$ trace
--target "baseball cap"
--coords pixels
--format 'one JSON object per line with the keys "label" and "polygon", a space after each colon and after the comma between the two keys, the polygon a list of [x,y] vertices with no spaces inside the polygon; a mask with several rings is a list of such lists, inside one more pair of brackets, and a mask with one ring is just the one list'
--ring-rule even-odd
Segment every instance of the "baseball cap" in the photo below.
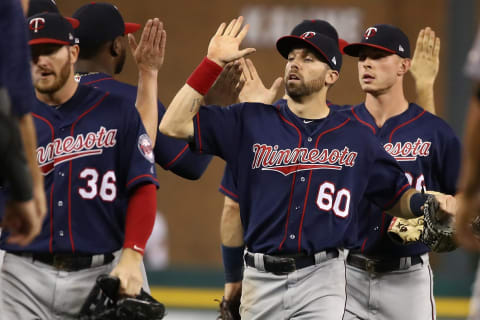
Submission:
{"label": "baseball cap", "polygon": [[386,24],[379,24],[367,28],[362,38],[361,42],[347,45],[344,49],[345,53],[351,56],[358,57],[361,48],[366,46],[380,49],[398,55],[403,58],[410,58],[410,45],[408,37],[398,28],[394,26]]}
{"label": "baseball cap", "polygon": [[81,7],[74,12],[73,17],[79,20],[81,24],[80,27],[75,30],[75,36],[78,37],[82,45],[96,45],[115,39],[116,37],[137,31],[141,26],[140,24],[132,23],[125,23],[117,7],[109,3],[91,3]]}
{"label": "baseball cap", "polygon": [[70,19],[68,20],[59,14],[57,13],[47,12],[45,13],[40,13],[28,18],[29,33],[30,39],[28,43],[30,45],[52,43],[52,44],[73,45],[79,41],[73,36],[74,28],[78,27],[79,23],[77,19]]}
{"label": "baseball cap", "polygon": [[291,35],[295,35],[299,36],[308,31],[313,31],[318,32],[325,35],[338,42],[338,45],[341,53],[343,54],[343,49],[348,43],[346,40],[339,38],[338,34],[335,28],[331,24],[326,21],[322,20],[312,19],[314,20],[305,20],[301,23],[294,27],[295,28],[291,31]]}
{"label": "baseball cap", "polygon": [[59,9],[57,8],[56,3],[54,0],[30,0],[29,2],[29,6],[27,14],[27,17],[29,17],[39,13],[50,12],[52,12],[59,13]]}
{"label": "baseball cap", "polygon": [[284,58],[288,58],[288,55],[294,46],[307,46],[317,52],[324,57],[330,67],[334,70],[340,71],[342,63],[342,58],[338,43],[338,35],[334,28],[328,22],[319,20],[309,21],[305,20],[295,27],[292,31],[291,35],[282,37],[277,41],[276,46],[278,51]]}

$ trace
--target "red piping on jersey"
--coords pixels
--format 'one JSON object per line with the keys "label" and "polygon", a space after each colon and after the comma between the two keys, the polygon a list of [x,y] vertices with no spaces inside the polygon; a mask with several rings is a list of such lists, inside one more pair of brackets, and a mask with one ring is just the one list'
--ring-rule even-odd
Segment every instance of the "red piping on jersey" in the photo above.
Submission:
{"label": "red piping on jersey", "polygon": [[137,180],[144,177],[148,177],[152,178],[155,182],[159,182],[158,181],[154,176],[147,174],[143,174],[145,175],[140,175],[130,180],[126,185],[127,188],[131,183],[132,183]]}
{"label": "red piping on jersey", "polygon": [[[53,251],[53,197],[54,185],[53,183],[50,192],[50,203],[49,207],[50,225],[50,230],[49,249],[50,253],[54,252]],[[32,112],[32,116],[44,122],[50,127],[51,133],[51,140],[53,143],[55,135],[54,128],[50,121],[43,117],[39,115]]]}
{"label": "red piping on jersey", "polygon": [[380,233],[382,236],[385,230],[385,223],[386,213],[384,212],[382,212],[381,226]]}
{"label": "red piping on jersey", "polygon": [[50,219],[50,233],[49,248],[49,252],[52,253],[53,253],[53,197],[54,185],[53,183],[50,192],[50,203],[49,207]]}
{"label": "red piping on jersey", "polygon": [[405,188],[410,187],[410,184],[406,183],[408,184],[406,184],[397,192],[392,200],[386,204],[384,208],[389,208],[391,204],[395,202],[398,196],[402,193]]}
{"label": "red piping on jersey", "polygon": [[356,119],[363,124],[367,126],[372,130],[374,134],[376,134],[376,130],[375,129],[372,125],[365,121],[359,118],[357,114],[355,113],[354,108],[353,106],[351,109],[351,111]]}
{"label": "red piping on jersey", "polygon": [[188,144],[186,144],[184,148],[170,161],[166,166],[165,164],[165,169],[168,169],[172,164],[176,162],[181,155],[188,149]]}
{"label": "red piping on jersey", "polygon": [[[303,225],[306,209],[307,203],[310,187],[313,170],[310,170],[309,178],[308,181],[306,194],[305,196],[303,210],[299,228],[298,237],[298,250],[300,253],[301,249],[301,245],[302,231]],[[326,130],[319,134],[316,141],[315,146],[318,150],[318,145],[319,141],[324,135],[328,133],[336,130],[342,127],[347,124],[350,120],[350,118],[348,118],[342,123],[335,127]]]}
{"label": "red piping on jersey", "polygon": [[85,82],[81,84],[83,85],[88,85],[99,82],[106,80],[113,80],[113,77],[106,77],[108,78],[103,78],[95,80],[89,81],[91,82]]}
{"label": "red piping on jersey", "polygon": [[198,131],[198,150],[201,154],[202,152],[202,144],[200,125],[199,114],[198,111],[196,117],[198,118],[196,119]]}
{"label": "red piping on jersey", "polygon": [[[72,251],[74,254],[75,250],[75,247],[73,237],[72,229],[71,208],[71,195],[72,173],[72,160],[70,160],[69,163],[69,171],[68,194],[68,218],[69,236],[71,244]],[[100,98],[95,104],[83,113],[74,121],[72,125],[70,134],[71,134],[72,138],[74,134],[74,129],[77,123],[86,115],[101,104],[104,100],[110,93],[108,92]]]}
{"label": "red piping on jersey", "polygon": [[365,248],[368,237],[366,237],[361,247],[361,252],[363,253]]}
{"label": "red piping on jersey", "polygon": [[408,121],[405,122],[399,125],[394,129],[392,131],[389,137],[389,141],[391,144],[392,140],[393,134],[399,129],[404,126],[416,120],[422,116],[427,111],[423,110],[420,114],[413,118]]}
{"label": "red piping on jersey", "polygon": [[[280,251],[281,250],[285,241],[286,241],[288,230],[289,217],[290,215],[293,198],[294,187],[296,178],[296,171],[293,175],[288,207],[286,220],[285,227],[285,231],[284,236],[279,246]],[[300,148],[302,140],[302,136],[300,131],[294,124],[290,122],[281,115],[279,106],[277,106],[278,113],[281,119],[296,130],[299,136],[298,148]]]}
{"label": "red piping on jersey", "polygon": [[238,199],[238,195],[237,195],[231,191],[227,189],[222,185],[220,185],[220,189],[224,191],[224,192],[237,199]]}

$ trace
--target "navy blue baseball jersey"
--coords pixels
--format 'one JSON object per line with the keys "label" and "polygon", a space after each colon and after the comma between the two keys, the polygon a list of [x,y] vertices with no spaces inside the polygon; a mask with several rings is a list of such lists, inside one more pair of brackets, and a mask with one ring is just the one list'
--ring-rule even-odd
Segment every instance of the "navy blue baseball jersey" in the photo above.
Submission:
{"label": "navy blue baseball jersey", "polygon": [[[195,154],[189,150],[188,145],[184,141],[165,136],[158,131],[154,148],[155,159],[157,163],[165,169],[169,170],[182,177],[189,179],[198,179],[206,169],[211,160],[211,156]],[[111,92],[127,98],[131,101],[131,105],[134,107],[137,93],[137,87],[113,79],[110,75],[103,73],[91,73],[87,74],[77,74],[76,78],[82,84],[99,88],[101,90]],[[158,101],[158,122],[159,124],[166,110],[162,103]]]}
{"label": "navy blue baseball jersey", "polygon": [[[364,104],[354,106],[351,110],[352,116],[367,126],[375,135],[381,143],[386,151],[394,157],[404,171],[412,187],[420,191],[424,185],[426,190],[437,191],[447,194],[455,194],[460,165],[461,147],[459,140],[449,125],[443,120],[411,102],[409,108],[402,114],[389,118],[381,128],[377,127],[373,118],[366,108]],[[386,232],[392,218],[379,207],[373,203],[366,201],[362,201],[359,210],[364,213],[359,221],[363,236],[359,249],[366,254],[378,256],[394,256],[399,257],[420,254],[427,252],[428,248],[420,242],[406,246],[398,245],[391,241]]]}
{"label": "navy blue baseball jersey", "polygon": [[224,108],[216,106],[202,106],[194,119],[195,136],[192,145],[197,151],[220,156],[230,165],[232,177],[236,181],[242,221],[245,230],[244,239],[250,251],[268,253],[301,251],[311,254],[328,248],[341,247],[356,240],[356,232],[345,232],[357,218],[359,202],[364,196],[383,208],[390,208],[410,186],[403,172],[396,162],[381,146],[368,128],[340,112],[333,111],[324,119],[306,123],[292,113],[284,100],[276,106],[256,103],[245,103]]}
{"label": "navy blue baseball jersey", "polygon": [[81,84],[72,98],[59,107],[48,106],[37,100],[32,112],[35,122],[38,143],[37,152],[37,161],[45,177],[45,185],[48,211],[40,234],[30,245],[23,247],[6,244],[4,240],[6,236],[2,234],[2,249],[9,251],[44,252],[72,252],[93,254],[112,252],[123,247],[125,224],[129,193],[140,184],[157,184],[152,146],[136,109],[131,107],[128,100]]}

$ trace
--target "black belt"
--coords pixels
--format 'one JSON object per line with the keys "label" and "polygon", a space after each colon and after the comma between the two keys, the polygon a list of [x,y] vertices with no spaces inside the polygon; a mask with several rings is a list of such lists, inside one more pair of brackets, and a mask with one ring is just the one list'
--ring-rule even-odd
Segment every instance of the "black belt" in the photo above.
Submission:
{"label": "black belt", "polygon": [[113,261],[114,257],[113,253],[101,254],[97,255],[83,254],[59,253],[54,254],[46,253],[35,253],[13,252],[8,252],[19,256],[28,257],[33,259],[33,261],[38,261],[49,265],[54,267],[59,270],[66,271],[76,271],[84,269],[107,264]]}
{"label": "black belt", "polygon": [[[299,269],[301,269],[315,264],[315,256],[313,255],[309,256],[305,254],[283,255],[269,255],[263,254],[263,260],[264,270],[271,273],[278,275],[284,275]],[[254,254],[247,252],[245,255],[245,262],[247,266],[254,267],[256,268]],[[331,259],[336,258],[340,255],[338,249],[326,249],[326,259]]]}
{"label": "black belt", "polygon": [[[402,265],[401,259],[409,258],[408,257],[398,258],[385,258],[387,259],[370,258],[353,254],[349,254],[347,258],[347,264],[366,271],[373,273],[383,273],[405,269],[408,266]],[[412,255],[414,256],[410,256],[411,263],[409,264],[412,266],[423,262],[421,256],[417,255]]]}

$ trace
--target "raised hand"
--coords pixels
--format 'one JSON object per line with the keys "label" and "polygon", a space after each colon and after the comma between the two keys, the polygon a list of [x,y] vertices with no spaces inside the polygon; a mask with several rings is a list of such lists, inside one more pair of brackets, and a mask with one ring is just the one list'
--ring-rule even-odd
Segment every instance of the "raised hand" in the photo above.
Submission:
{"label": "raised hand", "polygon": [[281,77],[277,78],[269,89],[266,88],[258,74],[256,69],[253,63],[250,59],[243,59],[243,57],[240,61],[242,65],[243,73],[244,84],[242,89],[239,95],[240,102],[258,102],[268,104],[274,103],[275,98],[279,93],[281,87],[282,81]]}
{"label": "raised hand", "polygon": [[237,60],[238,61],[231,62],[225,65],[224,69],[208,92],[204,97],[205,104],[209,105],[212,104],[223,106],[231,105],[238,102],[239,94],[243,87],[245,81],[241,79],[242,71],[241,63]]}
{"label": "raised hand", "polygon": [[166,32],[163,28],[163,23],[157,18],[148,20],[143,30],[139,43],[137,44],[135,38],[132,34],[128,34],[128,38],[131,51],[135,61],[139,69],[144,70],[158,71],[162,66],[164,61],[166,42]]}
{"label": "raised hand", "polygon": [[420,30],[417,40],[416,46],[411,65],[410,71],[416,82],[421,82],[427,84],[433,84],[437,76],[439,67],[440,38],[435,36],[435,32],[429,27]]}
{"label": "raised hand", "polygon": [[211,38],[208,49],[207,57],[218,64],[223,67],[226,64],[243,57],[256,51],[254,48],[246,48],[241,50],[238,48],[248,32],[249,24],[242,26],[243,22],[243,17],[241,16],[236,19],[233,19],[227,26],[226,23],[222,23],[217,30],[216,34]]}

